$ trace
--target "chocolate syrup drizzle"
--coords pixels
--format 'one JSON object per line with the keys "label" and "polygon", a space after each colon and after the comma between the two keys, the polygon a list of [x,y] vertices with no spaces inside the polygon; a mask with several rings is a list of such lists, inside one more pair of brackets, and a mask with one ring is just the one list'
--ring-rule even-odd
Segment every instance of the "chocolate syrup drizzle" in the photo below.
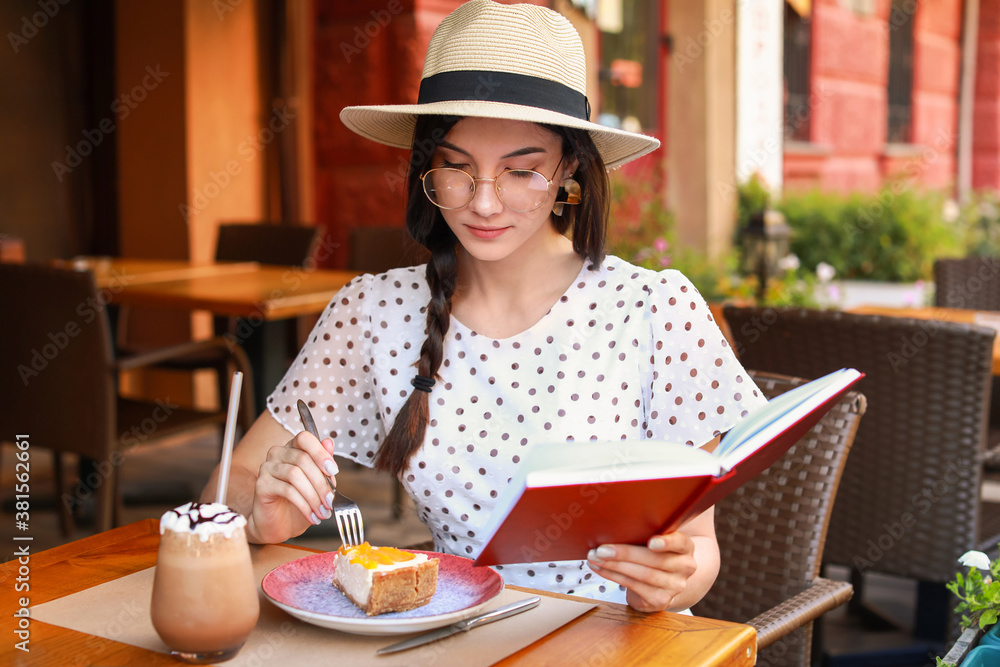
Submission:
{"label": "chocolate syrup drizzle", "polygon": [[184,506],[166,511],[174,514],[179,518],[186,517],[192,530],[198,526],[203,524],[212,523],[220,525],[231,523],[241,516],[239,513],[228,509],[209,516],[203,515],[200,508],[212,505],[212,503],[191,502],[189,508],[181,512],[177,510],[183,510]]}

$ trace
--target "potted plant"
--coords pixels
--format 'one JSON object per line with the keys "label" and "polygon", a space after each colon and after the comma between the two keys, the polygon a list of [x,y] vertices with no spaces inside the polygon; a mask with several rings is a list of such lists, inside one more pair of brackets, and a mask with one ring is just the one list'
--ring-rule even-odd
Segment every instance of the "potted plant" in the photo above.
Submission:
{"label": "potted plant", "polygon": [[942,658],[937,658],[938,667],[950,666],[975,667],[1000,664],[1000,626],[997,622],[1000,617],[1000,559],[991,561],[987,554],[977,551],[968,551],[959,560],[960,564],[970,569],[964,577],[960,571],[954,581],[948,583],[947,587],[960,601],[955,611],[962,614],[961,626],[965,630],[953,648]]}

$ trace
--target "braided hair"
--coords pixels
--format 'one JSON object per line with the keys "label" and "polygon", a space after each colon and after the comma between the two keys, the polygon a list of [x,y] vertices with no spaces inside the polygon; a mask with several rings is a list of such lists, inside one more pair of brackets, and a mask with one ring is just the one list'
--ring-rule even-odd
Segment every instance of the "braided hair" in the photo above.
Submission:
{"label": "braided hair", "polygon": [[[432,295],[426,310],[427,337],[421,347],[412,391],[398,413],[393,425],[375,457],[375,468],[397,475],[406,469],[411,458],[422,445],[429,416],[429,393],[443,360],[443,345],[449,328],[453,295],[456,289],[458,270],[456,247],[458,242],[439,209],[430,202],[423,193],[421,177],[428,169],[434,153],[449,131],[462,118],[453,116],[419,116],[416,123],[407,181],[407,197],[406,224],[411,236],[431,253],[426,268],[426,279]],[[584,130],[559,126],[541,125],[562,138],[563,155],[576,157],[579,164],[574,176],[581,188],[583,201],[578,205],[564,207],[562,215],[553,215],[553,224],[558,232],[571,235],[575,252],[584,257],[595,270],[604,259],[610,192],[608,177],[603,161],[589,133]]]}

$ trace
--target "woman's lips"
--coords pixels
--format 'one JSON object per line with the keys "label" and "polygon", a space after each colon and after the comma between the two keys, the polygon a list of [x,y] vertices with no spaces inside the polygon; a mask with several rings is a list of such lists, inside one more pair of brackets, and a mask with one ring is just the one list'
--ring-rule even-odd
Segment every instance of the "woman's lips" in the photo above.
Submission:
{"label": "woman's lips", "polygon": [[490,239],[497,238],[508,230],[508,227],[487,228],[468,226],[467,224],[467,228],[473,236],[482,239]]}

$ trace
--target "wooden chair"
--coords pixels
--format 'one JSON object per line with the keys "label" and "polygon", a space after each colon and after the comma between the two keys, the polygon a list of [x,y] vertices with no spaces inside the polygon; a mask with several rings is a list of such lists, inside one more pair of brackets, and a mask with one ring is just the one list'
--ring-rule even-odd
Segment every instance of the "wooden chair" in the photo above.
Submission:
{"label": "wooden chair", "polygon": [[[855,391],[848,392],[813,428],[766,471],[715,505],[716,529],[721,555],[720,574],[708,595],[692,609],[697,615],[751,624],[758,630],[759,665],[809,666],[811,658],[813,622],[828,611],[848,601],[852,594],[852,584],[819,577],[826,535],[841,475],[867,403],[864,396]],[[804,383],[802,379],[750,371],[756,383],[769,399]]]}
{"label": "wooden chair", "polygon": [[[219,226],[215,257],[219,262],[238,262],[253,261],[268,265],[302,267],[307,263],[319,237],[318,228],[270,223],[226,223]],[[273,365],[271,373],[258,373],[253,381],[245,377],[242,399],[249,402],[248,415],[256,415],[266,396],[273,387],[262,386],[264,375],[282,374],[298,351],[297,328],[288,322],[248,322],[236,317],[213,316],[213,333],[239,345],[254,359],[262,359]],[[213,370],[217,376],[219,404],[227,403],[231,377],[227,372],[227,356],[216,349],[203,349],[199,353],[171,359],[159,365],[164,368],[192,372],[203,369]],[[146,351],[131,344],[123,327],[119,327],[118,346],[122,352],[133,353]],[[119,322],[127,322],[127,314],[123,313]],[[284,354],[276,353],[283,348]]]}
{"label": "wooden chair", "polygon": [[[292,267],[306,267],[319,239],[318,227],[265,222],[257,223],[226,223],[219,226],[216,253],[216,261],[254,261],[270,265]],[[261,368],[252,391],[257,409],[262,409],[266,397],[274,387],[263,385],[265,377],[281,376],[299,350],[297,321],[287,320],[255,323],[251,321],[217,316],[214,320],[215,335],[237,340],[247,351],[250,357],[268,365],[268,373]]]}
{"label": "wooden chair", "polygon": [[989,405],[994,331],[966,324],[803,309],[748,308],[728,305],[724,310],[736,350],[745,367],[811,379],[848,365],[867,374],[855,387],[866,395],[869,405],[848,460],[831,520],[824,562],[851,567],[855,593],[851,611],[862,612],[864,572],[881,572],[918,581],[918,597],[914,633],[919,638],[940,641],[957,634],[952,599],[943,586],[955,576],[957,557],[971,548],[995,553],[1000,533],[1000,505],[981,501],[984,453]]}
{"label": "wooden chair", "polygon": [[216,261],[229,261],[234,262],[251,261],[280,266],[303,266],[310,257],[319,237],[318,228],[311,226],[305,226],[263,222],[261,223],[224,223],[219,226],[216,247]]}
{"label": "wooden chair", "polygon": [[408,231],[402,227],[381,226],[353,227],[349,233],[350,250],[347,269],[372,273],[379,273],[395,268],[418,265],[426,262],[429,256],[428,251],[413,240]]}
{"label": "wooden chair", "polygon": [[[118,468],[123,460],[122,451],[149,440],[208,425],[224,426],[227,405],[216,411],[203,411],[175,405],[166,397],[148,401],[124,398],[118,394],[118,372],[153,365],[176,357],[212,350],[226,357],[233,368],[253,377],[246,357],[238,346],[232,348],[220,339],[185,344],[124,358],[114,356],[108,319],[92,273],[34,265],[0,264],[0,285],[9,314],[4,324],[4,344],[0,346],[0,389],[4,405],[0,413],[0,432],[9,435],[27,433],[32,447],[50,449],[54,454],[54,473],[58,507],[64,534],[70,534],[74,510],[92,495],[96,496],[96,526],[99,531],[111,529],[118,519]],[[61,459],[66,452],[94,461],[93,472],[81,479],[74,494],[68,491],[63,477]]]}

